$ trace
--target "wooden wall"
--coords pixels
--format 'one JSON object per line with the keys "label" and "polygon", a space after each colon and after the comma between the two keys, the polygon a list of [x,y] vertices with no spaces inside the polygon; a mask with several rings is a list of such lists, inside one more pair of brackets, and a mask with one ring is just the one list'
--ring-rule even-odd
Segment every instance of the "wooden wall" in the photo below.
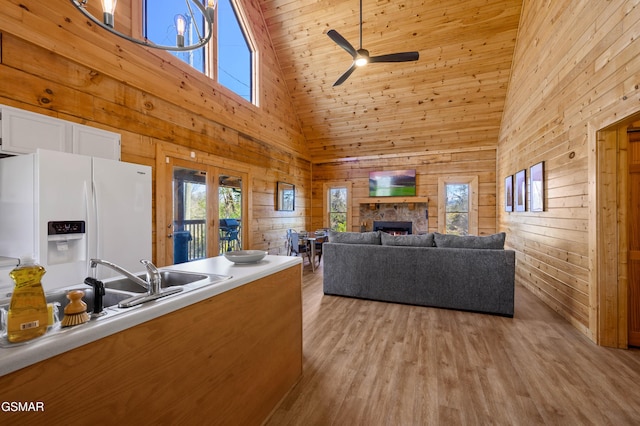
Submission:
{"label": "wooden wall", "polygon": [[[311,168],[305,143],[258,5],[256,0],[243,0],[259,52],[258,107],[249,104],[228,90],[198,73],[166,52],[146,49],[91,25],[67,0],[53,0],[48,2],[0,0],[1,59],[0,68],[0,103],[122,133],[122,160],[156,166],[156,145],[163,143],[239,162],[250,171],[252,218],[248,249],[269,249],[275,253],[283,251],[286,228],[306,228],[310,217],[310,196]],[[297,189],[296,212],[275,212],[275,183],[280,180],[295,184]],[[121,0],[118,4],[116,26],[124,33],[140,26],[129,17],[137,15],[137,0]]]}
{"label": "wooden wall", "polygon": [[353,182],[350,225],[352,231],[359,231],[360,222],[358,200],[369,196],[369,171],[415,169],[417,185],[416,195],[420,197],[428,197],[429,231],[434,232],[438,227],[438,178],[446,176],[478,176],[479,184],[478,210],[480,235],[488,235],[496,232],[496,186],[495,182],[496,156],[496,149],[487,148],[480,150],[458,151],[445,151],[427,154],[417,153],[412,155],[375,158],[363,158],[351,161],[339,161],[328,163],[313,164],[312,207],[312,229],[323,228],[323,219],[326,215],[323,211],[323,184],[327,182]]}
{"label": "wooden wall", "polygon": [[359,10],[357,0],[260,0],[261,5],[276,51],[285,53],[280,56],[284,77],[289,84],[301,124],[314,162],[329,162],[339,158],[407,153],[484,148],[488,140],[496,147],[514,50],[522,0],[383,0],[362,2],[362,45],[373,56],[396,52],[419,51],[420,60],[398,64],[377,64],[357,69],[345,83],[337,87],[332,85],[351,65],[349,55],[325,34],[330,29],[334,29],[356,48],[359,42]]}
{"label": "wooden wall", "polygon": [[540,161],[545,161],[546,208],[544,212],[504,212],[504,197],[498,197],[499,229],[507,231],[507,243],[517,251],[516,281],[527,287],[587,336],[599,343],[612,346],[624,346],[625,342],[618,338],[619,324],[627,320],[611,307],[618,301],[604,296],[607,286],[615,290],[617,283],[600,281],[597,274],[601,259],[607,256],[604,249],[618,247],[616,231],[598,234],[598,218],[603,212],[599,202],[605,192],[612,192],[615,204],[615,176],[610,187],[600,183],[596,157],[598,149],[597,131],[620,121],[640,110],[640,45],[637,40],[640,23],[640,8],[637,1],[613,0],[604,2],[599,0],[568,2],[526,0],[523,6],[510,84],[501,128],[498,152],[498,193],[503,194],[505,177]]}

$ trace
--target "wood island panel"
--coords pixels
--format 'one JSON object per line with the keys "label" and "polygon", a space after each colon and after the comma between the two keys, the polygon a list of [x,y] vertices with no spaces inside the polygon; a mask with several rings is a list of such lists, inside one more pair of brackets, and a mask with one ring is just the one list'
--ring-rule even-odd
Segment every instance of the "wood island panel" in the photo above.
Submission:
{"label": "wood island panel", "polygon": [[44,402],[44,412],[2,413],[2,422],[6,424],[40,424],[44,421],[71,425],[92,422],[99,424],[218,424],[261,424],[302,374],[302,350],[301,265],[297,265],[163,316],[17,371],[0,378],[3,401]]}

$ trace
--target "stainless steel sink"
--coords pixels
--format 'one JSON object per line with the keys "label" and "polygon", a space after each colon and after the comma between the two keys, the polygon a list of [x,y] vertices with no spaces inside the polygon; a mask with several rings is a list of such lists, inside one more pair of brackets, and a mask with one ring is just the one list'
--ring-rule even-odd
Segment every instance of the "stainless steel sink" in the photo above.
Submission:
{"label": "stainless steel sink", "polygon": [[[82,299],[87,305],[87,312],[91,313],[94,305],[94,292],[92,288],[78,287],[80,288],[71,288],[49,293],[45,295],[47,303],[59,303],[59,319],[62,320],[64,316],[64,307],[69,303],[69,299],[66,296],[69,291],[78,290],[84,291],[84,295]],[[103,307],[105,308],[116,307],[120,301],[132,297],[133,293],[110,289],[105,289],[105,294],[103,297]]]}
{"label": "stainless steel sink", "polygon": [[[84,292],[82,299],[87,305],[87,312],[91,313],[94,305],[94,292],[92,288],[87,286],[80,286],[76,287],[70,287],[45,293],[46,303],[58,303],[59,318],[61,321],[64,316],[64,308],[69,302],[67,296],[68,292],[75,290],[80,290]],[[105,289],[105,294],[103,297],[103,308],[116,307],[119,302],[135,295],[131,292],[127,292],[111,289]],[[11,293],[7,293],[0,296],[0,309],[8,311],[11,299]]]}
{"label": "stainless steel sink", "polygon": [[[101,315],[92,317],[91,322],[96,320],[101,321],[130,312],[130,308],[143,304],[161,297],[169,297],[173,295],[172,290],[179,294],[190,291],[232,278],[231,276],[166,270],[161,270],[162,286],[166,290],[163,294],[149,295],[143,287],[125,277],[108,280],[104,280],[105,292],[103,299],[103,310]],[[94,292],[91,286],[81,284],[58,289],[45,294],[47,303],[59,303],[58,314],[58,320],[61,321],[64,317],[64,308],[69,302],[67,295],[69,291],[76,290],[84,291],[83,301],[87,304],[87,311],[91,314],[94,303]],[[0,348],[20,346],[22,343],[14,344],[7,341],[4,321],[0,321]],[[61,327],[59,322],[43,336],[38,339],[45,338],[74,330],[75,327]],[[0,317],[4,317],[9,308],[11,293],[2,293],[0,299]],[[138,276],[146,281],[146,273]]]}
{"label": "stainless steel sink", "polygon": [[[160,270],[162,281],[162,288],[178,286],[185,286],[188,290],[230,278],[229,276],[225,276],[212,274],[202,274],[178,271]],[[133,281],[125,277],[104,281],[105,288],[110,289],[124,291],[134,293],[145,293],[146,291],[143,287],[137,284]],[[142,279],[146,281],[146,274],[137,275]]]}
{"label": "stainless steel sink", "polygon": [[[102,320],[118,316],[130,311],[130,309],[121,309],[136,306],[148,301],[171,294],[169,289],[162,295],[147,295],[145,288],[124,277],[105,282],[105,293],[102,298],[103,309],[100,315],[92,316],[91,321]],[[82,299],[87,304],[87,312],[91,314],[93,310],[95,297],[94,290],[90,285],[78,285],[64,288],[45,293],[46,303],[58,304],[58,323],[39,339],[68,332],[75,327],[61,328],[60,323],[64,317],[64,308],[69,302],[67,295],[70,291],[79,290],[84,292]],[[176,294],[188,289],[194,289],[187,287],[193,283],[197,283],[196,288],[219,279],[230,278],[216,275],[186,273],[174,271],[161,271],[162,281],[162,287],[175,289]],[[9,308],[12,293],[8,292],[0,295],[0,317],[4,318]],[[4,321],[0,321],[0,347],[13,347],[18,344],[9,343],[6,339],[6,331]],[[146,275],[141,275],[141,279],[146,279]]]}

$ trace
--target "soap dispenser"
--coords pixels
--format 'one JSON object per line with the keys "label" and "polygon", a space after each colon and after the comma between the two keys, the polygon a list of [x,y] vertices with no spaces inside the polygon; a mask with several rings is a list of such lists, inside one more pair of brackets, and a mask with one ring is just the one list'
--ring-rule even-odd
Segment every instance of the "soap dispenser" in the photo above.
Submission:
{"label": "soap dispenser", "polygon": [[46,332],[48,325],[48,309],[43,288],[40,281],[45,272],[45,268],[37,264],[31,257],[23,257],[17,267],[11,271],[9,275],[15,281],[15,287],[12,295],[7,318],[7,339],[13,343],[26,341],[41,336]]}

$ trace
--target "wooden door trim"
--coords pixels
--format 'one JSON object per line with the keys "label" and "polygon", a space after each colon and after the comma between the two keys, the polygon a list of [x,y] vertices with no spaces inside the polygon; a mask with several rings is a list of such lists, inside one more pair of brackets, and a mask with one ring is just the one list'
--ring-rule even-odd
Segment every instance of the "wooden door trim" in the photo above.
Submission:
{"label": "wooden door trim", "polygon": [[[157,168],[164,170],[163,179],[157,186],[159,194],[158,199],[158,203],[163,203],[162,207],[158,204],[157,208],[160,208],[157,219],[158,239],[158,243],[162,242],[162,253],[160,250],[160,244],[158,244],[158,259],[163,261],[159,265],[164,266],[173,265],[173,252],[168,245],[167,232],[173,233],[174,231],[168,224],[173,224],[173,193],[172,189],[173,173],[173,167],[182,167],[197,170],[202,170],[206,173],[207,191],[207,218],[211,217],[212,212],[217,211],[217,194],[213,191],[217,190],[217,185],[214,186],[215,168],[205,163],[176,157],[166,153],[162,158],[165,161]],[[217,225],[214,221],[206,219],[207,245],[207,256],[212,257],[217,254],[218,240]]]}
{"label": "wooden door trim", "polygon": [[[167,266],[173,263],[167,256],[166,219],[169,213],[167,209],[172,196],[171,185],[172,177],[167,174],[167,157],[191,164],[197,164],[207,170],[208,191],[216,191],[213,198],[208,207],[209,217],[217,217],[217,183],[214,179],[219,170],[231,171],[241,175],[246,181],[245,196],[243,202],[243,217],[246,217],[246,226],[243,226],[243,236],[247,249],[253,245],[252,235],[250,231],[252,204],[252,187],[251,182],[252,176],[249,167],[237,161],[226,159],[222,159],[211,154],[164,142],[157,142],[156,147],[156,179],[154,183],[156,194],[156,215],[155,219],[156,229],[155,239],[156,243],[155,259],[158,266]],[[219,245],[218,224],[214,224],[209,242],[215,248]]]}
{"label": "wooden door trim", "polygon": [[[241,240],[242,244],[242,249],[246,250],[251,248],[253,244],[250,238],[249,225],[252,219],[249,215],[251,210],[250,205],[251,195],[249,191],[250,185],[249,184],[250,174],[246,171],[235,169],[225,166],[215,167],[215,175],[216,177],[222,174],[239,176],[242,180],[243,184],[242,191],[242,228]],[[217,205],[218,201],[218,181],[215,182],[216,202],[216,209],[211,217],[218,217],[218,209]]]}
{"label": "wooden door trim", "polygon": [[590,251],[593,258],[590,286],[590,331],[597,344],[611,347],[628,348],[628,302],[628,219],[627,215],[628,201],[628,160],[627,155],[628,143],[627,128],[635,121],[640,120],[640,115],[636,114],[616,124],[596,132],[591,151],[597,153],[589,166],[589,174],[595,178],[591,179],[589,204],[595,206],[591,211],[590,215],[597,228],[590,235]]}

